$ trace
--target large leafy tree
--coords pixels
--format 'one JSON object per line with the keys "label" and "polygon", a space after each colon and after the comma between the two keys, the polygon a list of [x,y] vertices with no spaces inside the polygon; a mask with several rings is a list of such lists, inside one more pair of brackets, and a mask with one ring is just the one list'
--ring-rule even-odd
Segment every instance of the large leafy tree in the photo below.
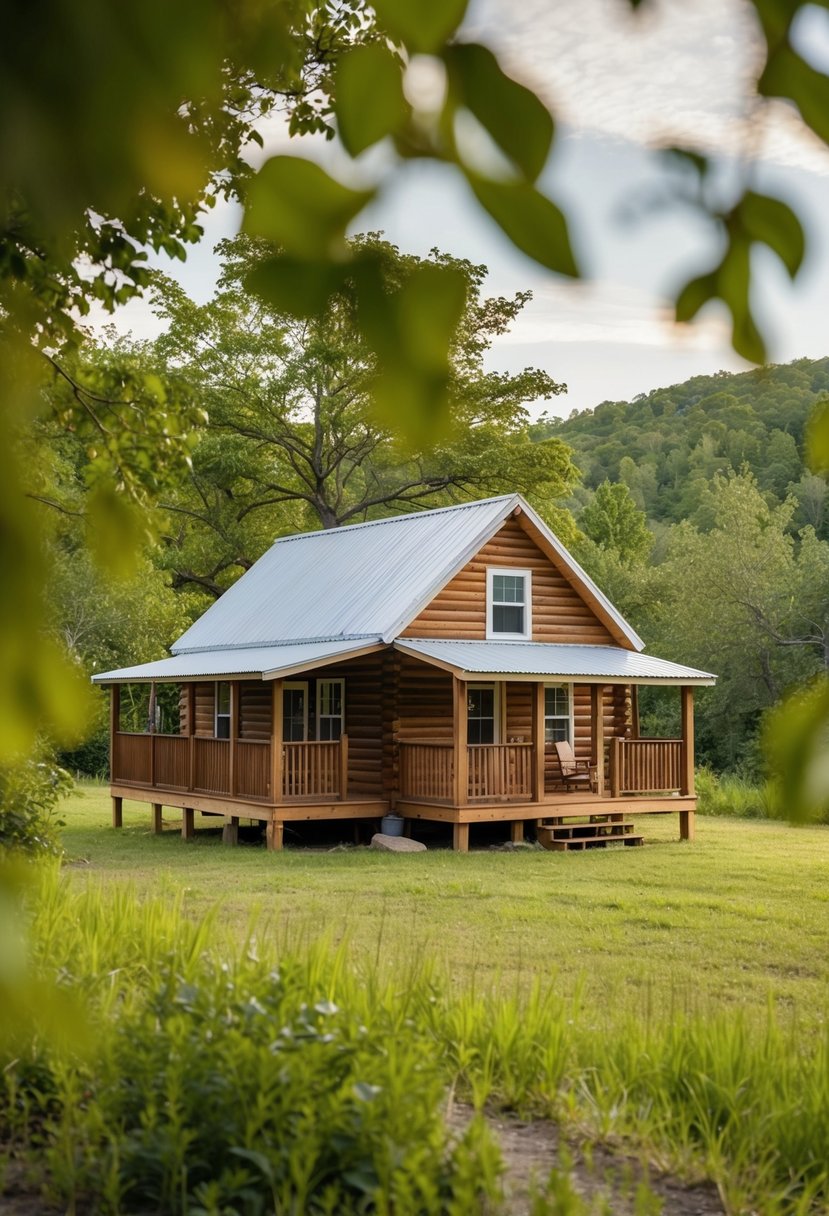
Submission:
{"label": "large leafy tree", "polygon": [[451,353],[451,419],[422,445],[401,438],[390,419],[375,408],[372,394],[379,372],[377,355],[359,330],[353,287],[346,282],[316,317],[299,320],[245,290],[246,279],[274,251],[266,242],[242,236],[220,246],[224,269],[215,295],[207,304],[195,304],[172,280],[159,278],[154,289],[157,308],[169,328],[143,355],[165,379],[184,384],[207,413],[184,488],[162,500],[171,518],[166,557],[179,584],[191,582],[218,596],[234,573],[249,566],[275,534],[296,528],[331,527],[381,514],[517,488],[548,512],[578,477],[567,447],[556,438],[537,443],[530,441],[528,404],[564,390],[545,373],[530,367],[514,375],[487,371],[483,360],[494,337],[508,329],[530,296],[488,298],[482,293],[487,268],[434,252],[427,261],[402,253],[375,235],[352,242],[381,265],[390,295],[427,267],[449,267],[464,279],[466,304]]}
{"label": "large leafy tree", "polygon": [[795,538],[791,530],[794,500],[770,507],[751,476],[716,477],[708,493],[713,527],[704,533],[686,521],[672,529],[664,568],[671,595],[661,616],[661,636],[653,639],[662,652],[719,674],[718,684],[701,702],[707,752],[721,768],[757,765],[756,741],[762,714],[793,688],[829,670],[829,545],[807,527]]}

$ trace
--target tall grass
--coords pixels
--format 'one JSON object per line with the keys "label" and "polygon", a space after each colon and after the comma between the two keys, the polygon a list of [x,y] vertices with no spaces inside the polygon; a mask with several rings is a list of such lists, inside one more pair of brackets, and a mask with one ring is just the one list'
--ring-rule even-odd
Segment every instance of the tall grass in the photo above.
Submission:
{"label": "tall grass", "polygon": [[697,809],[701,814],[742,818],[761,819],[776,818],[774,792],[768,783],[752,781],[737,774],[716,774],[709,769],[704,768],[696,770],[695,781],[698,800]]}
{"label": "tall grass", "polygon": [[[186,920],[176,902],[140,901],[124,890],[72,890],[51,870],[32,903],[31,944],[38,967],[84,997],[91,1034],[84,1052],[48,1045],[35,1024],[25,1028],[1,1065],[4,1089],[0,1131],[8,1150],[40,1165],[51,1191],[68,1209],[114,1213],[146,1210],[204,1216],[228,1213],[461,1213],[499,1211],[498,1154],[481,1119],[459,1141],[448,1137],[441,1117],[449,1093],[467,1098],[480,1110],[498,1108],[561,1121],[574,1135],[620,1144],[686,1177],[707,1177],[720,1184],[731,1210],[790,1216],[825,1210],[829,1200],[829,1039],[780,1031],[770,1010],[762,1026],[749,1017],[601,1016],[539,984],[527,995],[457,990],[422,957],[391,969],[322,942],[286,955],[257,940],[255,923],[235,952],[215,947],[219,911],[198,924]],[[537,1214],[584,1210],[562,1197],[567,1188],[557,1172],[534,1208]]]}

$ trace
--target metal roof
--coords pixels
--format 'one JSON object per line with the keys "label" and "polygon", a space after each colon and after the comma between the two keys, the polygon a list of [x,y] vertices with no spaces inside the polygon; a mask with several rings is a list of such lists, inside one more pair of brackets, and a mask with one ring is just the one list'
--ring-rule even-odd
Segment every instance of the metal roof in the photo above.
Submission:
{"label": "metal roof", "polygon": [[389,643],[482,546],[516,507],[525,512],[577,584],[581,584],[632,645],[641,650],[642,641],[519,494],[511,495],[279,539],[172,647],[173,654],[218,648],[265,646],[300,640],[378,635]]}
{"label": "metal roof", "polygon": [[303,642],[269,647],[220,649],[207,652],[191,652],[136,666],[95,674],[91,679],[97,684],[136,682],[247,676],[269,679],[321,665],[379,648],[382,644],[380,638],[375,637]]}
{"label": "metal roof", "polygon": [[551,677],[595,683],[605,679],[641,684],[714,684],[716,679],[714,675],[654,657],[612,646],[520,642],[425,640],[407,638],[394,643],[398,649],[454,671],[465,678],[488,677]]}

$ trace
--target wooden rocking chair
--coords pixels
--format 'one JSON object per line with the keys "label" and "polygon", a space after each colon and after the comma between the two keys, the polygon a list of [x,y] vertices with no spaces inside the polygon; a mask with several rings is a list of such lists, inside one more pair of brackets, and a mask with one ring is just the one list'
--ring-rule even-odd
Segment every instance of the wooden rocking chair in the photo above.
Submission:
{"label": "wooden rocking chair", "polygon": [[555,741],[554,746],[558,759],[561,775],[561,779],[566,790],[577,789],[585,789],[590,792],[594,792],[597,787],[597,765],[587,760],[580,760],[575,757],[571,744],[567,741]]}

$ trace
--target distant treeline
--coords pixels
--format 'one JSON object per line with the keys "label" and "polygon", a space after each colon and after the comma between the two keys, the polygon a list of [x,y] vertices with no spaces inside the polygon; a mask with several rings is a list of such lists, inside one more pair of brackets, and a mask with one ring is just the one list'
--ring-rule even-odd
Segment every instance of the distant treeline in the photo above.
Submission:
{"label": "distant treeline", "polygon": [[708,521],[699,517],[706,487],[715,473],[751,471],[762,491],[782,501],[790,491],[799,500],[794,525],[811,524],[821,536],[827,536],[826,483],[810,474],[803,461],[805,426],[817,401],[829,394],[829,357],[816,360],[805,359],[738,374],[721,372],[643,394],[628,402],[606,402],[562,420],[546,415],[531,429],[535,438],[562,438],[572,447],[583,478],[582,501],[605,480],[626,483],[636,503],[653,522],[674,523],[687,518],[703,527]]}

